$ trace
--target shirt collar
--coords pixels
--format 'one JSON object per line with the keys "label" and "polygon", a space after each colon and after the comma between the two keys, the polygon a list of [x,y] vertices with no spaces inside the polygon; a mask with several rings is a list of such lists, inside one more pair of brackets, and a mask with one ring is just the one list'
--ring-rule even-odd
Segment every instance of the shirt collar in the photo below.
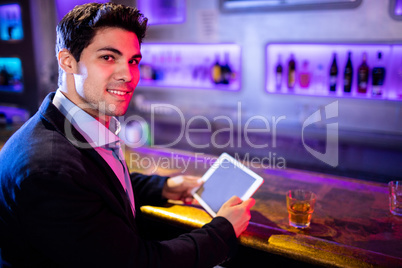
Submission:
{"label": "shirt collar", "polygon": [[97,120],[68,99],[60,90],[57,90],[54,98],[53,103],[61,112],[81,134],[87,141],[92,147],[98,147],[115,148],[116,146],[120,146],[120,140],[118,136],[121,129],[120,123],[115,117],[111,117],[110,125],[108,129],[102,124]]}

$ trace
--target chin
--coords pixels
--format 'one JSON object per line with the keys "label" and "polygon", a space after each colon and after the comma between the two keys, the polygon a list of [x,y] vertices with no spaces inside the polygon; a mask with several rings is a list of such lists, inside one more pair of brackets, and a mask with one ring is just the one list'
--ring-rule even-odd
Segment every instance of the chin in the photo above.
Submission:
{"label": "chin", "polygon": [[111,113],[108,115],[112,116],[115,116],[116,117],[125,115],[127,111],[127,107],[126,109],[118,109],[114,111],[110,111],[109,113]]}

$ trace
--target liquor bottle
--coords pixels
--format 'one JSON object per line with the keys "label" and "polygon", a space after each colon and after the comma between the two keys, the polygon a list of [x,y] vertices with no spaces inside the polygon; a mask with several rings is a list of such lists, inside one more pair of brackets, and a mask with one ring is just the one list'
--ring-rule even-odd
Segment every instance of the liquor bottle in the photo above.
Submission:
{"label": "liquor bottle", "polygon": [[326,75],[323,64],[319,63],[316,68],[316,69],[313,74],[313,78],[314,92],[317,94],[322,95],[326,93],[327,93],[326,81]]}
{"label": "liquor bottle", "polygon": [[348,52],[348,58],[347,63],[345,67],[344,76],[344,92],[346,93],[350,93],[352,88],[353,74],[353,69],[351,59],[351,52]]}
{"label": "liquor bottle", "polygon": [[158,58],[157,56],[157,63],[154,67],[155,80],[164,80],[165,72],[165,57],[163,52],[161,52],[159,56]]}
{"label": "liquor bottle", "polygon": [[192,80],[195,80],[193,81],[197,80],[202,70],[202,68],[201,70],[202,66],[197,65],[193,67],[192,74]]}
{"label": "liquor bottle", "polygon": [[368,82],[369,76],[369,68],[367,64],[367,54],[365,51],[363,54],[362,63],[359,67],[358,72],[358,93],[367,93]]}
{"label": "liquor bottle", "polygon": [[309,87],[311,78],[311,74],[308,68],[309,63],[306,59],[305,61],[303,61],[302,69],[300,73],[299,78],[300,87],[305,89]]}
{"label": "liquor bottle", "polygon": [[154,67],[156,63],[156,56],[152,54],[152,58],[151,62],[143,61],[141,61],[139,68],[140,68],[141,78],[142,81],[148,81],[155,80],[155,71]]}
{"label": "liquor bottle", "polygon": [[[174,61],[173,66],[173,73],[172,80],[174,81],[182,79],[185,80],[185,72],[183,72],[183,65],[182,56],[180,52],[179,51],[175,51]],[[208,66],[208,73],[209,71],[209,67],[211,66]]]}
{"label": "liquor bottle", "polygon": [[374,96],[378,96],[382,95],[383,87],[385,80],[385,76],[386,72],[385,68],[380,65],[383,65],[382,60],[382,53],[378,52],[377,56],[377,60],[376,67],[373,68],[372,73],[372,95]]}
{"label": "liquor bottle", "polygon": [[288,89],[294,89],[294,87],[296,83],[296,63],[294,58],[294,54],[291,54],[290,57],[290,59],[288,63],[288,78],[287,83]]}
{"label": "liquor bottle", "polygon": [[330,69],[330,78],[329,80],[330,92],[334,92],[336,91],[337,83],[338,69],[336,57],[336,53],[333,53],[333,58],[332,63]]}
{"label": "liquor bottle", "polygon": [[157,56],[159,55],[152,55],[152,60],[151,64],[152,72],[152,80],[158,81],[159,80],[163,80],[163,72],[161,68],[162,68],[161,62],[159,57]]}
{"label": "liquor bottle", "polygon": [[166,52],[165,59],[166,62],[165,67],[165,71],[164,75],[165,81],[171,81],[174,76],[173,65],[174,67],[173,60],[173,55],[171,50],[167,50]]}
{"label": "liquor bottle", "polygon": [[141,79],[142,80],[152,80],[154,79],[152,66],[151,65],[144,62],[142,62],[139,67],[140,67]]}
{"label": "liquor bottle", "polygon": [[212,65],[211,70],[211,76],[213,83],[218,84],[220,84],[222,80],[222,73],[221,66],[219,62],[219,56],[217,53],[215,61],[216,62]]}
{"label": "liquor bottle", "polygon": [[204,57],[204,63],[202,65],[201,73],[201,77],[200,77],[202,81],[205,81],[209,79],[210,69],[210,67],[211,63],[210,58],[206,57],[205,59]]}
{"label": "liquor bottle", "polygon": [[225,63],[222,67],[221,65],[221,83],[226,85],[229,84],[232,77],[232,71],[230,67],[229,60],[229,53],[225,53]]}
{"label": "liquor bottle", "polygon": [[276,76],[275,74],[276,81],[275,79],[276,84],[276,88],[277,90],[281,90],[282,86],[283,73],[283,69],[281,61],[281,55],[278,55],[278,60],[277,65],[275,71]]}

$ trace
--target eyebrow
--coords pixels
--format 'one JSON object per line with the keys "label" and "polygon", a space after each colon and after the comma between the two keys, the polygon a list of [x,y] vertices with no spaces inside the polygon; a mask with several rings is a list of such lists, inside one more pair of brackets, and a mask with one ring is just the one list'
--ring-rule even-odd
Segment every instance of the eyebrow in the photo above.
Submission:
{"label": "eyebrow", "polygon": [[[98,51],[109,51],[118,55],[121,56],[123,55],[123,53],[117,49],[116,49],[112,47],[104,47],[97,50]],[[141,53],[137,54],[135,54],[130,58],[135,59],[141,59],[142,57]]]}

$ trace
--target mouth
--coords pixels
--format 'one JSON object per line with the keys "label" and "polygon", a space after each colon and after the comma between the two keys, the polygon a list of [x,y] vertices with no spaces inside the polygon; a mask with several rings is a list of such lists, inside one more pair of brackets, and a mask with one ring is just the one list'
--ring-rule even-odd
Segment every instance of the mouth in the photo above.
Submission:
{"label": "mouth", "polygon": [[107,89],[107,93],[108,92],[114,95],[119,96],[124,96],[128,95],[133,91],[127,91],[112,89]]}

